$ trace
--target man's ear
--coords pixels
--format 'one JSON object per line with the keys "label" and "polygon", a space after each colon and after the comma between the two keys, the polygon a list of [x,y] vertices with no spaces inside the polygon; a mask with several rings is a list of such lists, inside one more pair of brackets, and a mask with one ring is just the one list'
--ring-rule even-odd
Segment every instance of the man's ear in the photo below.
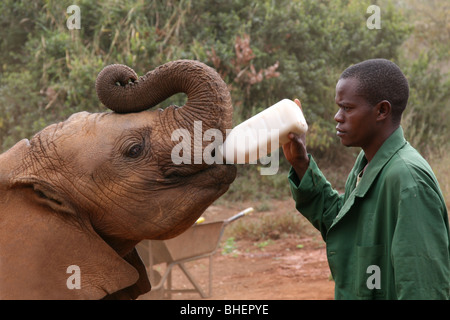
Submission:
{"label": "man's ear", "polygon": [[377,121],[382,121],[392,116],[392,107],[390,102],[386,100],[382,100],[384,101],[379,102],[375,107],[377,111]]}

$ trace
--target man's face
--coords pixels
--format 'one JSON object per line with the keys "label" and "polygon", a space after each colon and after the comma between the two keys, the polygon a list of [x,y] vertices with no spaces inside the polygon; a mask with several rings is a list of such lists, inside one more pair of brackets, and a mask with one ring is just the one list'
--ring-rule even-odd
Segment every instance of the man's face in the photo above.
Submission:
{"label": "man's face", "polygon": [[340,107],[334,118],[338,123],[336,127],[337,131],[337,136],[341,139],[341,143],[345,146],[350,147],[358,147],[365,148],[370,146],[376,133],[376,121],[377,115],[376,108],[370,106],[366,100],[361,95],[357,94],[356,89],[358,84],[358,80],[354,78],[349,78],[345,79],[340,79],[336,86],[336,91],[335,102]]}

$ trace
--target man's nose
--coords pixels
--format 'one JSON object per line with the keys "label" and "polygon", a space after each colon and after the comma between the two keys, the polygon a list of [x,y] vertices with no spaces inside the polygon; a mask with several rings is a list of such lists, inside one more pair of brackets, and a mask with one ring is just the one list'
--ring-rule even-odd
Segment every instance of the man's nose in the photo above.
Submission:
{"label": "man's nose", "polygon": [[335,114],[334,119],[336,122],[340,123],[344,122],[344,119],[341,108],[339,108],[338,112]]}

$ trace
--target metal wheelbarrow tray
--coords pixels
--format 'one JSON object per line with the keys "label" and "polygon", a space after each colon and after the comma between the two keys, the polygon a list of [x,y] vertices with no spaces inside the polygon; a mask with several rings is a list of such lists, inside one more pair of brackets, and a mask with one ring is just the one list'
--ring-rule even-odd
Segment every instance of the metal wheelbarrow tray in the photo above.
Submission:
{"label": "metal wheelbarrow tray", "polygon": [[[206,223],[199,223],[195,224],[179,236],[166,240],[146,240],[141,242],[138,246],[138,250],[147,268],[151,280],[155,279],[155,271],[152,266],[164,263],[168,264],[165,271],[158,284],[152,283],[152,291],[163,290],[164,293],[168,293],[170,299],[172,292],[198,292],[202,298],[210,297],[212,293],[212,257],[218,248],[226,226],[230,223],[253,211],[253,208],[248,208],[225,220]],[[208,291],[206,294],[188,270],[185,265],[186,262],[197,260],[203,258],[209,258],[209,284]],[[176,290],[172,289],[171,272],[173,268],[178,265],[195,289],[184,289]],[[168,287],[164,288],[167,280]]]}

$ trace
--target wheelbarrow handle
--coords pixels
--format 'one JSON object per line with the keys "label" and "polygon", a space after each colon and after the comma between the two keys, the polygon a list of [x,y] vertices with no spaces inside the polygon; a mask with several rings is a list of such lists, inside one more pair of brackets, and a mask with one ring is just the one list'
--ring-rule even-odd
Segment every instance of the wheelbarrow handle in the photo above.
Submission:
{"label": "wheelbarrow handle", "polygon": [[240,218],[245,215],[250,213],[254,211],[255,210],[251,207],[248,208],[242,211],[231,217],[225,221],[227,224],[232,222]]}

